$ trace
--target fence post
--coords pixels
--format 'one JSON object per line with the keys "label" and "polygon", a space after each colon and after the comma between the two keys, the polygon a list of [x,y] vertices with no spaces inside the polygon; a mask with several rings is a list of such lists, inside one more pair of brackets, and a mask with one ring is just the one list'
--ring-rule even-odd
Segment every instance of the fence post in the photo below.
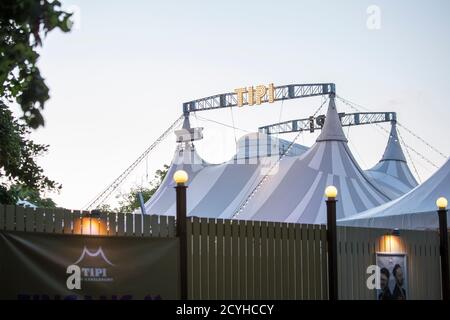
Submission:
{"label": "fence post", "polygon": [[187,187],[185,184],[188,180],[188,176],[186,172],[182,170],[177,170],[174,175],[173,178],[176,183],[175,190],[176,188],[176,213],[177,217],[176,224],[176,234],[179,239],[179,255],[180,263],[179,261],[180,269],[180,296],[181,300],[187,300],[188,296],[188,289],[187,266],[187,233],[186,228],[187,212],[187,208],[186,191]]}
{"label": "fence post", "polygon": [[337,189],[333,186],[328,186],[325,191],[325,194],[327,198],[326,202],[327,208],[327,231],[328,253],[328,262],[329,300],[334,301],[338,300],[338,286],[337,253],[337,241],[336,218],[336,203]]}
{"label": "fence post", "polygon": [[438,209],[439,222],[440,244],[441,268],[442,295],[443,300],[448,301],[450,298],[450,292],[449,281],[450,283],[449,274],[449,266],[448,243],[447,208],[447,200],[441,196],[436,202]]}

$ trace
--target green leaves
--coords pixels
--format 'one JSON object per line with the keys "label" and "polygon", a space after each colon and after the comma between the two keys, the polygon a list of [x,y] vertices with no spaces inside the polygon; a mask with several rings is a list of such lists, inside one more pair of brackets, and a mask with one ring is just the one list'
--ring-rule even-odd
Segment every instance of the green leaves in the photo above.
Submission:
{"label": "green leaves", "polygon": [[42,39],[50,30],[59,29],[64,32],[70,31],[71,24],[70,20],[71,14],[61,11],[59,1],[37,0],[1,0],[0,6],[0,101],[7,103],[17,102],[21,106],[23,113],[22,117],[26,124],[34,129],[44,125],[44,119],[41,113],[49,96],[49,90],[37,67],[37,63],[39,56],[35,50],[42,45]]}
{"label": "green leaves", "polygon": [[47,145],[36,144],[31,140],[27,138],[30,132],[29,128],[14,118],[10,110],[4,104],[0,102],[0,181],[0,203],[15,203],[20,196],[16,189],[12,188],[12,185],[21,186],[21,190],[29,190],[39,195],[41,191],[50,190],[57,191],[62,187],[54,181],[45,176],[41,167],[37,165],[36,158],[49,150]]}

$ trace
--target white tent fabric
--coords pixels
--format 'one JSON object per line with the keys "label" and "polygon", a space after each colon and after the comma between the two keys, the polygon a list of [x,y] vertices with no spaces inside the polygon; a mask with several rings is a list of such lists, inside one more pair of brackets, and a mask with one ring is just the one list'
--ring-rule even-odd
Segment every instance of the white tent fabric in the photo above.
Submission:
{"label": "white tent fabric", "polygon": [[[186,171],[189,177],[188,186],[188,197],[187,208],[189,216],[214,217],[232,217],[235,210],[256,185],[267,169],[279,159],[281,152],[285,152],[292,143],[263,134],[257,133],[251,133],[241,138],[238,142],[238,148],[236,154],[230,161],[220,164],[210,164],[205,162],[197,153],[194,146],[190,144],[179,145],[176,151],[171,165],[165,179],[155,194],[145,205],[145,214],[172,215],[176,214],[174,183],[172,179],[174,172],[181,169]],[[308,148],[294,143],[287,153],[286,157],[297,156],[305,152]]]}
{"label": "white tent fabric", "polygon": [[435,203],[438,198],[442,196],[450,200],[450,159],[448,159],[445,164],[426,181],[399,198],[375,208],[363,212],[350,218],[342,219],[338,222],[340,225],[388,228],[415,229],[434,229],[438,227],[438,219],[436,211],[437,209]]}
{"label": "white tent fabric", "polygon": [[280,162],[277,172],[269,176],[242,211],[236,218],[248,220],[277,221],[321,224],[326,222],[326,215],[324,191],[328,185],[334,185],[338,188],[341,195],[346,201],[338,201],[337,206],[338,218],[346,217],[379,205],[392,199],[366,176],[353,157],[347,145],[347,140],[343,132],[335,104],[334,99],[330,99],[329,105],[323,129],[316,142],[309,150],[300,156],[287,158]]}
{"label": "white tent fabric", "polygon": [[377,165],[370,169],[365,171],[368,176],[375,180],[375,181],[385,193],[390,195],[392,198],[396,198],[406,193],[418,185],[408,166],[407,162],[400,144],[395,121],[391,122],[391,130],[387,145],[382,158]]}
{"label": "white tent fabric", "polygon": [[[315,223],[325,223],[325,212],[324,189],[331,184],[336,186],[343,198],[348,200],[338,202],[338,218],[347,217],[391,200],[390,196],[383,192],[373,180],[369,179],[355,161],[348,147],[336,109],[334,99],[330,99],[326,120],[322,131],[315,144],[309,149],[299,145],[294,145],[282,161],[278,161],[280,153],[291,143],[258,133],[247,135],[239,141],[237,154],[228,162],[221,164],[207,164],[199,157],[192,144],[186,144],[177,148],[173,162],[165,179],[156,193],[145,205],[146,214],[174,215],[176,210],[174,184],[172,180],[173,173],[180,168],[189,174],[187,211],[190,216],[288,222]],[[250,199],[248,199],[263,177],[267,177]],[[242,207],[242,211],[235,212]]]}

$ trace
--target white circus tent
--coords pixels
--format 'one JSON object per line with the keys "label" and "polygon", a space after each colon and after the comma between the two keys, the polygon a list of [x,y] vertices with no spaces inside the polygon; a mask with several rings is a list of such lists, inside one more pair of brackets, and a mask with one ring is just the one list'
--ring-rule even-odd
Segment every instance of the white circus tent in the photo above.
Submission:
{"label": "white circus tent", "polygon": [[392,201],[371,209],[349,218],[342,219],[338,222],[340,225],[386,228],[415,229],[434,229],[438,227],[438,219],[436,211],[436,200],[442,196],[450,200],[450,159],[448,159],[444,165],[427,180],[404,195]]}

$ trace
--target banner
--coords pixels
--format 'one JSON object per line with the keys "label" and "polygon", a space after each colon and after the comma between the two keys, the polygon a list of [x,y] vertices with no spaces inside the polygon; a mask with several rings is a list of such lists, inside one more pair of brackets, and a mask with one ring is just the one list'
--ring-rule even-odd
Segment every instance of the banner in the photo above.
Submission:
{"label": "banner", "polygon": [[178,247],[178,238],[154,238],[89,236],[9,231],[0,231],[0,299],[51,300],[87,300],[98,299],[111,300],[146,299],[175,299],[179,298]]}

